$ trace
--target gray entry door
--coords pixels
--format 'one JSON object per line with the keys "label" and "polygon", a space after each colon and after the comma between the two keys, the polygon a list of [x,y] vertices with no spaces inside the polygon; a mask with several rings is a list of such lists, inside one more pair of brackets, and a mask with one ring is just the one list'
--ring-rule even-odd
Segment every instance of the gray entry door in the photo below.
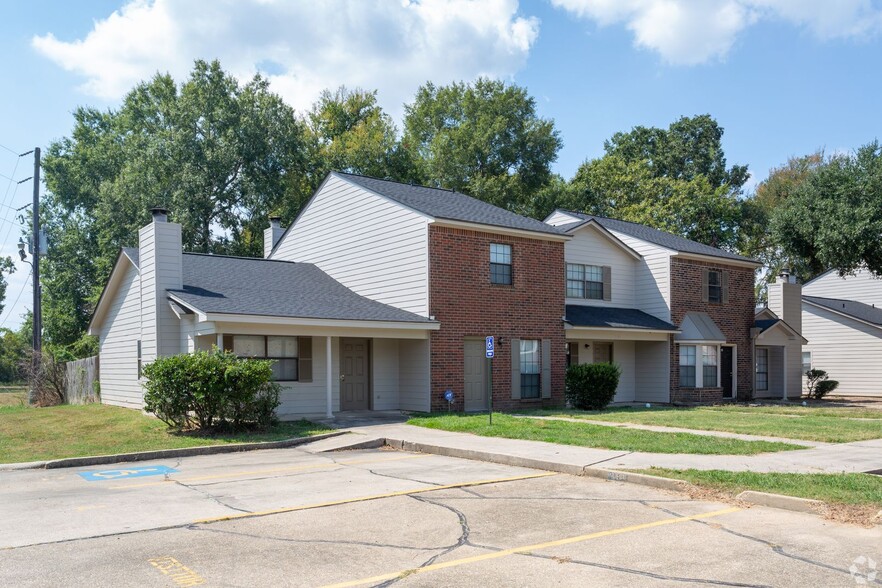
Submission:
{"label": "gray entry door", "polygon": [[341,344],[342,351],[341,358],[341,411],[369,409],[369,387],[370,380],[368,356],[368,339],[342,339]]}
{"label": "gray entry door", "polygon": [[486,381],[484,368],[486,360],[483,340],[464,340],[464,410],[469,411],[476,411],[487,410],[488,406],[486,391]]}

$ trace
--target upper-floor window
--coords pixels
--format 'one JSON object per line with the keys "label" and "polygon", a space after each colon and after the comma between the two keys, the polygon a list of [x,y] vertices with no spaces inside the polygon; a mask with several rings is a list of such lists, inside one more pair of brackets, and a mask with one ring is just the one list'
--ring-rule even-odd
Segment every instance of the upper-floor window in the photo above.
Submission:
{"label": "upper-floor window", "polygon": [[505,244],[496,244],[494,243],[490,245],[490,280],[492,284],[512,285],[512,250],[511,245]]}
{"label": "upper-floor window", "polygon": [[729,272],[720,270],[710,269],[703,269],[702,282],[703,301],[707,302],[720,304],[721,303],[728,303],[728,293],[729,283],[728,285]]}
{"label": "upper-floor window", "polygon": [[583,298],[597,300],[610,300],[611,271],[610,267],[566,263],[567,297],[572,298]]}

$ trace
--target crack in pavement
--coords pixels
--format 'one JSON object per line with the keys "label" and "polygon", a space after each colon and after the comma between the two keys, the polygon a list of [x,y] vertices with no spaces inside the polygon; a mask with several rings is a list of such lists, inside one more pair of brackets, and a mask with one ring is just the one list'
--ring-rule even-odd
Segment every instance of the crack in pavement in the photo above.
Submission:
{"label": "crack in pavement", "polygon": [[430,482],[401,476],[397,476],[389,474],[380,473],[372,469],[365,470],[372,474],[377,476],[419,483],[431,486],[443,486],[443,484],[436,482]]}
{"label": "crack in pavement", "polygon": [[268,536],[243,532],[209,528],[197,525],[191,525],[185,528],[188,530],[231,535],[256,539],[262,539],[289,543],[302,544],[356,545],[361,546],[383,548],[390,548],[417,551],[432,551],[444,549],[449,546],[427,547],[422,547],[351,540],[299,539],[280,537]]}
{"label": "crack in pavement", "polygon": [[[791,553],[786,552],[783,547],[767,540],[730,529],[719,523],[709,523],[708,521],[694,520],[693,522],[704,525],[731,535],[757,543],[768,547],[775,553],[785,558],[804,563],[825,569],[845,574],[851,576],[850,570],[845,568],[841,568],[805,557]],[[655,507],[650,506],[649,502],[656,502],[654,501],[646,501],[646,505],[666,513],[676,516],[685,516],[662,506]],[[882,578],[873,580],[874,584],[882,585]]]}
{"label": "crack in pavement", "polygon": [[189,485],[177,480],[172,480],[175,484],[196,492],[204,496],[218,504],[226,508],[242,513],[252,513],[252,511],[235,507],[222,501],[221,499],[206,491],[204,491],[194,486]]}
{"label": "crack in pavement", "polygon": [[590,467],[616,459],[635,453],[632,450],[631,452],[627,452],[620,455],[615,456],[605,459],[590,463],[582,467]]}

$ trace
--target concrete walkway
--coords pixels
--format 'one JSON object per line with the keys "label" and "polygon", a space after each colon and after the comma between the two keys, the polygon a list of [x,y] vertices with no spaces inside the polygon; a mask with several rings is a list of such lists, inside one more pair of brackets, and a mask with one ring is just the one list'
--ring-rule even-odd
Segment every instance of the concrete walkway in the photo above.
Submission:
{"label": "concrete walkway", "polygon": [[341,449],[356,443],[385,438],[432,445],[460,450],[477,450],[520,458],[543,460],[574,467],[596,466],[613,469],[643,469],[651,467],[661,467],[677,469],[719,469],[735,471],[814,473],[865,472],[882,469],[882,439],[841,444],[833,444],[799,450],[744,456],[722,455],[662,454],[617,451],[564,445],[542,442],[477,436],[471,434],[436,430],[404,424],[382,424],[348,428],[349,434],[303,446],[307,452],[320,452]]}
{"label": "concrete walkway", "polygon": [[668,433],[685,433],[711,437],[728,438],[750,441],[765,441],[786,443],[808,447],[819,447],[829,445],[829,443],[814,441],[793,439],[770,436],[743,434],[719,431],[702,430],[664,426],[595,420],[565,417],[521,415],[513,414],[512,417],[546,420],[555,420],[594,425]]}

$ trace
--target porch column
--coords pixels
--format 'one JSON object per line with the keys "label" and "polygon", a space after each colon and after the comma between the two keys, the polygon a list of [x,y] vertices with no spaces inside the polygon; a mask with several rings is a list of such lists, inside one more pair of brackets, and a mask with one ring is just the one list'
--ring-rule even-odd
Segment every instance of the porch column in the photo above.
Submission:
{"label": "porch column", "polygon": [[326,417],[330,419],[333,418],[332,407],[332,392],[333,388],[332,375],[332,345],[331,336],[327,336],[326,339]]}
{"label": "porch column", "polygon": [[222,351],[223,351],[224,347],[223,342],[223,334],[221,333],[217,333],[216,338],[216,344],[218,349]]}
{"label": "porch column", "polygon": [[787,347],[786,345],[782,346],[783,364],[783,386],[782,399],[786,401],[788,398],[788,383],[787,378],[788,374]]}

